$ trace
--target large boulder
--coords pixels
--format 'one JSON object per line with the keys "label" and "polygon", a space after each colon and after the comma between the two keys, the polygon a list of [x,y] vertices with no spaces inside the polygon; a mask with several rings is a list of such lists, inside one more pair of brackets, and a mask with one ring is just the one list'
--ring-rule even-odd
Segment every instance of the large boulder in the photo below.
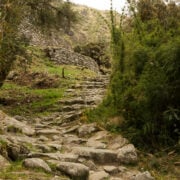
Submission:
{"label": "large boulder", "polygon": [[23,122],[21,122],[7,115],[1,111],[0,112],[0,120],[1,126],[0,126],[2,131],[4,131],[16,133],[22,133],[28,136],[31,136],[35,134],[35,130],[30,127],[30,126]]}
{"label": "large boulder", "polygon": [[28,158],[30,159],[25,159],[23,162],[23,164],[25,167],[34,169],[35,168],[44,170],[46,172],[51,172],[51,168],[49,166],[45,161],[39,158]]}
{"label": "large boulder", "polygon": [[68,175],[74,180],[88,180],[89,172],[89,168],[84,165],[83,165],[79,163],[64,162],[60,162],[57,166],[56,168],[58,168],[56,169]]}
{"label": "large boulder", "polygon": [[98,149],[87,147],[73,147],[72,149],[75,154],[79,155],[79,157],[82,157],[87,159],[91,159],[96,162],[99,163],[113,163],[117,161],[117,156],[116,152],[110,150],[104,149]]}
{"label": "large boulder", "polygon": [[118,154],[117,156],[118,160],[120,163],[129,164],[133,164],[137,162],[137,155],[136,150],[134,146],[135,145],[129,144],[123,147],[118,150]]}

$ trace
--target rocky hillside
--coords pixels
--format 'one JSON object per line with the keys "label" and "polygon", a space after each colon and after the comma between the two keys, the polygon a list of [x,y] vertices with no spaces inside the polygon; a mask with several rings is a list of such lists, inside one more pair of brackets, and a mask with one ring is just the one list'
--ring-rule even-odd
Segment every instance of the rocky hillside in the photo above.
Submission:
{"label": "rocky hillside", "polygon": [[99,11],[83,6],[74,5],[73,8],[79,12],[79,22],[73,26],[68,33],[61,29],[57,30],[51,29],[47,32],[43,34],[38,28],[34,26],[25,19],[20,28],[20,32],[26,36],[30,41],[30,46],[27,47],[27,51],[31,58],[31,62],[27,64],[22,58],[14,64],[14,68],[9,74],[0,91],[0,180],[84,180],[144,180],[165,179],[163,175],[159,174],[159,162],[173,161],[173,165],[162,171],[169,171],[166,176],[167,180],[178,175],[178,167],[174,165],[176,153],[171,151],[166,159],[161,158],[157,159],[154,155],[141,152],[127,139],[121,135],[110,132],[101,127],[100,124],[89,122],[85,113],[90,109],[95,109],[103,100],[106,94],[109,81],[109,74],[101,75],[97,62],[91,58],[74,52],[73,48],[78,45],[82,45],[92,42],[99,42],[108,43],[110,39],[107,26],[102,19],[99,14],[108,18],[108,12]]}
{"label": "rocky hillside", "polygon": [[103,11],[99,11],[85,6],[81,6],[73,4],[73,8],[78,14],[78,19],[79,19],[77,23],[73,25],[68,33],[63,30],[65,29],[57,29],[59,30],[52,29],[48,29],[48,32],[44,33],[34,26],[26,19],[24,21],[21,25],[20,29],[21,33],[25,35],[28,39],[30,39],[32,45],[37,45],[41,47],[52,46],[63,46],[63,47],[72,49],[74,46],[79,45],[83,45],[90,42],[109,42],[110,38],[109,31],[108,27],[104,21],[101,16],[105,17],[105,18],[109,19],[109,12]]}
{"label": "rocky hillside", "polygon": [[49,58],[53,61],[59,64],[77,65],[83,67],[87,68],[96,72],[103,68],[98,67],[98,65],[92,58],[83,56],[83,55],[74,52],[74,48],[77,46],[83,46],[89,43],[103,43],[106,47],[105,53],[109,54],[109,47],[108,42],[110,42],[110,35],[109,30],[107,25],[104,21],[102,17],[109,19],[109,12],[104,11],[100,11],[84,6],[77,5],[73,4],[72,7],[75,12],[77,12],[78,20],[75,24],[73,24],[67,33],[65,29],[61,28],[57,30],[56,28],[50,28],[44,32],[36,26],[30,23],[28,19],[24,19],[24,20],[21,24],[19,29],[21,34],[29,41],[30,41],[30,45],[40,48],[46,51]]}

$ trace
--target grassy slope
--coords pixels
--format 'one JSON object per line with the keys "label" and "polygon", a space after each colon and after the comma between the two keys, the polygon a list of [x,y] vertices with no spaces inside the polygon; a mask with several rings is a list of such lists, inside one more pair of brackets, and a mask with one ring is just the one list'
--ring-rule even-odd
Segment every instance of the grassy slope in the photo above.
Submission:
{"label": "grassy slope", "polygon": [[[43,52],[36,48],[33,51],[33,57],[30,66],[26,67],[26,72],[23,72],[24,67],[20,68],[16,68],[17,72],[21,73],[20,80],[21,78],[21,83],[15,80],[11,81],[6,81],[3,86],[0,92],[0,99],[4,102],[0,104],[0,108],[9,114],[14,115],[32,115],[36,116],[37,115],[48,114],[55,111],[58,111],[59,107],[57,103],[59,100],[66,97],[65,90],[73,84],[81,80],[84,76],[85,73],[87,77],[88,76],[95,76],[95,73],[87,69],[83,70],[80,68],[73,66],[62,66],[54,64],[45,57]],[[28,74],[36,74],[36,73],[45,75],[45,78],[52,77],[57,77],[55,82],[57,87],[33,87],[33,83],[39,80],[42,77],[36,77],[34,80],[32,77],[28,79]],[[66,79],[62,78],[62,68],[65,68],[65,75]]]}

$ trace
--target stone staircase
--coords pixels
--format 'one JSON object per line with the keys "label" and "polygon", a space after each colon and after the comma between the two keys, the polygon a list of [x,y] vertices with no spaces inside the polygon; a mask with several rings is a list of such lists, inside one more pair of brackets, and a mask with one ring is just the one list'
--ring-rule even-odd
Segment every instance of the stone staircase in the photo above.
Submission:
{"label": "stone staircase", "polygon": [[[65,99],[59,101],[59,112],[56,112],[47,117],[37,118],[33,120],[33,124],[28,124],[26,120],[19,117],[13,118],[5,118],[3,124],[6,134],[0,137],[4,141],[6,141],[11,153],[13,152],[13,161],[19,158],[23,159],[23,166],[30,168],[36,169],[40,168],[49,173],[53,174],[55,176],[50,180],[61,180],[65,179],[82,180],[101,180],[105,179],[112,180],[153,180],[154,178],[147,172],[140,172],[135,168],[128,165],[131,164],[137,164],[138,159],[135,147],[120,135],[113,135],[97,125],[96,123],[86,124],[79,121],[79,119],[85,108],[94,108],[102,101],[108,81],[108,76],[101,76],[97,78],[85,78],[82,83],[73,85],[65,92],[70,95],[69,98]],[[15,132],[8,131],[8,127],[13,124],[14,130],[23,134],[11,135]],[[4,117],[6,115],[1,115],[0,117]],[[30,147],[26,145],[30,143]],[[25,149],[22,152],[22,147]]]}

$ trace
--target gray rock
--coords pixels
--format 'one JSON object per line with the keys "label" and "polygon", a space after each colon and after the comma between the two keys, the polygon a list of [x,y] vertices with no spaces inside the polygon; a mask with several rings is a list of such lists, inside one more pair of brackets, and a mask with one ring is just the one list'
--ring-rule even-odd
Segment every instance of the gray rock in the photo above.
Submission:
{"label": "gray rock", "polygon": [[14,161],[17,160],[22,159],[28,156],[29,152],[30,152],[28,148],[20,144],[10,143],[11,144],[7,144],[7,153],[9,158]]}
{"label": "gray rock", "polygon": [[155,180],[155,177],[154,179],[148,171],[146,171],[142,173],[139,173],[134,177],[131,178],[131,180]]}
{"label": "gray rock", "polygon": [[60,137],[56,135],[55,134],[52,138],[52,140],[54,140],[55,141],[60,139]]}
{"label": "gray rock", "polygon": [[105,166],[103,167],[105,171],[106,172],[110,174],[115,174],[119,172],[119,171],[118,167],[114,166]]}
{"label": "gray rock", "polygon": [[62,133],[72,133],[76,131],[78,129],[79,125],[75,125],[75,126],[69,128]]}
{"label": "gray rock", "polygon": [[93,140],[91,139],[90,138],[86,144],[88,147],[91,147],[99,149],[105,149],[107,145],[106,144],[99,141]]}
{"label": "gray rock", "polygon": [[38,130],[36,131],[36,135],[59,135],[60,133],[58,130],[54,129],[41,129],[43,130]]}
{"label": "gray rock", "polygon": [[81,144],[86,142],[86,139],[80,138],[76,137],[78,136],[72,135],[68,135],[70,136],[65,136],[63,142],[63,144]]}
{"label": "gray rock", "polygon": [[127,168],[123,166],[119,166],[119,168],[118,166],[119,172],[123,172],[127,171]]}
{"label": "gray rock", "polygon": [[79,126],[78,133],[80,137],[85,137],[83,136],[88,135],[98,130],[98,129],[95,123],[91,124],[85,124],[80,127]]}
{"label": "gray rock", "polygon": [[25,167],[35,169],[33,168],[38,168],[42,169],[47,172],[51,172],[51,169],[47,163],[43,160],[39,158],[28,158],[30,159],[25,159],[23,162],[23,164]]}
{"label": "gray rock", "polygon": [[44,153],[51,152],[51,148],[49,147],[45,144],[36,144],[35,147],[39,149]]}
{"label": "gray rock", "polygon": [[48,143],[47,146],[49,146],[51,149],[59,151],[62,149],[62,145],[60,144]]}
{"label": "gray rock", "polygon": [[43,141],[44,142],[50,140],[48,138],[42,135],[38,138],[39,141]]}
{"label": "gray rock", "polygon": [[4,170],[3,169],[8,167],[9,165],[10,167],[10,163],[7,161],[9,160],[7,160],[2,156],[0,154],[0,170]]}
{"label": "gray rock", "polygon": [[88,180],[89,172],[89,168],[84,165],[77,163],[64,162],[60,162],[57,166],[56,168],[58,168],[56,169],[68,175],[74,180]]}
{"label": "gray rock", "polygon": [[93,171],[97,170],[97,168],[94,162],[90,160],[86,161],[82,164],[84,164],[88,167],[89,167],[90,170],[95,170]]}
{"label": "gray rock", "polygon": [[1,111],[0,112],[1,125],[0,127],[5,131],[16,133],[19,132],[17,133],[22,133],[26,135],[31,136],[35,134],[35,130],[30,127],[30,126],[23,122],[21,122],[7,115]]}
{"label": "gray rock", "polygon": [[44,158],[43,157],[50,159],[62,161],[75,162],[79,161],[78,160],[78,155],[73,154],[69,153],[66,153],[62,154],[58,152],[54,153],[41,153],[33,152],[35,153],[31,153],[27,156],[33,158],[38,158],[36,157],[40,158]]}
{"label": "gray rock", "polygon": [[127,144],[128,144],[128,140],[125,138],[124,138],[120,135],[119,135],[115,138],[114,138],[111,140],[109,146],[108,144],[108,148],[112,149],[113,150],[119,150],[117,149],[121,148]]}
{"label": "gray rock", "polygon": [[128,145],[127,145],[123,147],[118,150],[118,154],[117,157],[119,162],[122,163],[129,164],[136,163],[137,161],[137,155],[136,150],[134,146],[135,145],[130,144]]}
{"label": "gray rock", "polygon": [[96,149],[88,147],[73,147],[72,149],[74,153],[80,156],[81,157],[88,158],[86,159],[91,159],[99,163],[109,163],[116,162],[117,160],[117,156],[116,152],[110,150],[102,149]]}
{"label": "gray rock", "polygon": [[108,132],[106,131],[100,131],[96,133],[89,139],[93,140],[97,140],[106,139],[108,136]]}
{"label": "gray rock", "polygon": [[56,176],[51,179],[49,180],[71,180],[67,177],[62,177]]}
{"label": "gray rock", "polygon": [[109,174],[104,171],[100,171],[98,172],[92,172],[90,175],[89,180],[105,180],[105,179],[109,178]]}

